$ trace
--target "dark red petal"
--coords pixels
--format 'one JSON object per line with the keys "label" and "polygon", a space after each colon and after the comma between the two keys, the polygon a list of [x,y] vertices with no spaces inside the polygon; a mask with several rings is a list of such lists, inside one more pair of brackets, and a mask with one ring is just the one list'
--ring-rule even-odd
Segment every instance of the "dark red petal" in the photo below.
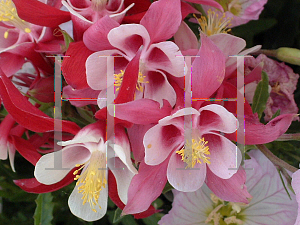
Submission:
{"label": "dark red petal", "polygon": [[39,194],[40,193],[46,193],[55,191],[60,189],[70,184],[74,181],[74,177],[73,173],[75,170],[74,168],[66,177],[59,182],[51,185],[47,185],[39,183],[35,178],[26,179],[14,180],[14,183],[18,186],[23,190],[30,193],[35,193]]}
{"label": "dark red petal", "polygon": [[13,0],[14,4],[16,5],[17,11],[18,14],[20,18],[28,22],[42,26],[52,27],[56,27],[61,24],[70,20],[71,19],[70,14],[69,12],[63,11],[45,4],[37,0]]}
{"label": "dark red petal", "polygon": [[70,43],[69,47],[66,53],[66,55],[70,57],[65,57],[62,64],[62,72],[65,79],[67,83],[75,89],[82,89],[87,88],[89,87],[87,83],[86,74],[86,69],[85,65],[86,59],[94,52],[90,50],[84,45],[83,41],[79,41],[81,42],[76,42]]}
{"label": "dark red petal", "polygon": [[[35,132],[45,132],[54,130],[54,119],[50,117],[32,105],[19,91],[6,76],[0,69],[0,94],[4,105],[9,114],[15,119],[15,121],[27,129],[31,130]],[[62,131],[70,133],[75,134],[80,130],[80,127],[76,124],[70,121],[66,121],[62,120]]]}
{"label": "dark red petal", "polygon": [[17,151],[28,161],[34,165],[36,165],[37,161],[41,158],[41,156],[37,151],[37,150],[29,141],[25,140],[20,137],[14,136],[12,134],[11,138],[12,136],[13,143]]}

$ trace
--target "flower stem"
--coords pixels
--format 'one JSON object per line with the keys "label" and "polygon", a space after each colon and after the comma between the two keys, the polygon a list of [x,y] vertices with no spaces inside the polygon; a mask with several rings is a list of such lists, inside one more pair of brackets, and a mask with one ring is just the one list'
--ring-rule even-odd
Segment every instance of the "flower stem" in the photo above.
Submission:
{"label": "flower stem", "polygon": [[276,141],[286,141],[295,140],[300,141],[300,133],[295,133],[291,134],[284,134],[280,136],[280,137],[275,140]]}
{"label": "flower stem", "polygon": [[277,55],[277,51],[275,50],[261,49],[251,54],[257,55],[262,54],[268,55],[266,56],[276,57]]}
{"label": "flower stem", "polygon": [[294,171],[295,173],[298,169],[293,166],[292,166],[284,161],[280,159],[271,152],[265,145],[259,144],[257,145],[256,145],[259,150],[276,166],[282,167],[294,173]]}

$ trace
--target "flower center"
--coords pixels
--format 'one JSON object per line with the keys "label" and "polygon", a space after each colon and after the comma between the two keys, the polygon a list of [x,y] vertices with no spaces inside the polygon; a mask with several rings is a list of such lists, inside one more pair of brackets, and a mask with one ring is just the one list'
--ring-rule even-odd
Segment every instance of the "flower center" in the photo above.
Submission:
{"label": "flower center", "polygon": [[[29,23],[19,18],[14,3],[10,0],[1,0],[0,3],[0,21],[9,23],[15,27],[25,32],[26,33],[30,33],[31,31],[31,29],[29,27]],[[4,34],[5,39],[6,38],[8,38],[9,30],[8,28],[8,32],[7,30]]]}
{"label": "flower center", "polygon": [[92,6],[95,11],[99,11],[98,12],[103,10],[107,4],[107,1],[109,0],[92,0]]}
{"label": "flower center", "polygon": [[[144,76],[140,71],[138,75],[138,80],[136,85],[136,89],[141,92],[143,92],[144,88],[142,85],[142,84],[149,83],[149,81],[146,81],[144,80],[146,76]],[[124,74],[124,72],[122,69],[119,74],[114,74],[114,81],[115,79],[114,86],[118,87],[116,89],[117,92],[119,90],[122,83],[123,78]]]}
{"label": "flower center", "polygon": [[240,225],[244,224],[244,219],[243,210],[242,208],[247,204],[228,202],[226,202],[222,200],[212,193],[211,194],[211,199],[213,202],[213,209],[210,213],[209,211],[207,218],[205,222],[206,224],[219,225],[227,224],[234,225]]}
{"label": "flower center", "polygon": [[[78,186],[78,193],[82,193],[83,206],[87,201],[94,212],[98,212],[96,211],[97,206],[101,209],[100,205],[98,203],[100,192],[105,187],[107,183],[106,174],[106,155],[100,151],[96,151],[92,153],[92,154],[89,160],[83,164],[77,164],[76,167],[81,167],[72,173],[77,176],[73,179],[77,181],[76,186]],[[81,169],[85,168],[80,175],[77,175]]]}
{"label": "flower center", "polygon": [[175,152],[180,155],[181,155],[182,158],[180,159],[184,162],[187,163],[187,167],[185,168],[194,168],[195,164],[197,163],[206,163],[210,164],[210,163],[209,159],[211,158],[206,156],[210,154],[208,145],[207,147],[206,144],[209,143],[203,139],[205,138],[200,139],[199,137],[198,140],[192,139],[192,143],[189,143],[189,141],[187,141],[185,147],[182,149],[178,151]]}
{"label": "flower center", "polygon": [[201,30],[208,36],[221,33],[227,33],[232,30],[229,28],[227,28],[231,25],[230,23],[232,19],[233,18],[228,18],[224,15],[226,14],[224,12],[222,17],[221,17],[213,11],[210,8],[207,13],[207,19],[205,16],[201,16],[198,20],[200,27]]}
{"label": "flower center", "polygon": [[239,0],[215,0],[223,7],[224,11],[228,11],[232,13],[234,15],[238,16],[240,13],[242,9],[242,5],[240,1],[239,3]]}

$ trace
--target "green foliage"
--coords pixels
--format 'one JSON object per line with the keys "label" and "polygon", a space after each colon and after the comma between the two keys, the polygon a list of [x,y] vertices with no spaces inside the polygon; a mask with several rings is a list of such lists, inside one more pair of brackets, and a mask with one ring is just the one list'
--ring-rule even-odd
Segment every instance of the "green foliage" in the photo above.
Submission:
{"label": "green foliage", "polygon": [[51,222],[53,218],[53,209],[54,205],[52,201],[53,197],[52,197],[51,193],[46,193],[42,194],[39,194],[36,200],[37,207],[36,208],[34,215],[34,225],[51,225]]}
{"label": "green foliage", "polygon": [[261,118],[263,111],[265,110],[267,101],[269,97],[269,93],[268,91],[269,85],[269,81],[268,76],[263,70],[262,75],[262,79],[258,84],[256,88],[255,93],[253,99],[252,109],[253,113],[258,113],[258,117]]}

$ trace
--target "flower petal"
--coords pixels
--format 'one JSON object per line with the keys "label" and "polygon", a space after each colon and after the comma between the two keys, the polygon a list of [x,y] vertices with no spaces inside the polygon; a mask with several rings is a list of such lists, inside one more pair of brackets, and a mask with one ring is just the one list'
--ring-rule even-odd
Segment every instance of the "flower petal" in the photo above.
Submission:
{"label": "flower petal", "polygon": [[60,181],[68,174],[70,170],[74,168],[76,164],[81,164],[86,162],[89,158],[91,154],[89,150],[82,144],[77,144],[75,145],[70,145],[62,149],[62,150],[47,154],[42,156],[36,164],[34,174],[37,180],[41,183],[48,185],[56,183]]}
{"label": "flower petal", "polygon": [[194,168],[184,168],[186,167],[185,163],[181,160],[181,156],[175,152],[173,152],[170,158],[167,171],[167,177],[170,184],[177,190],[185,192],[190,192],[198,190],[203,184],[205,180],[206,174],[206,164],[202,163],[203,164],[197,163],[195,164]]}
{"label": "flower petal", "polygon": [[49,5],[47,5],[37,0],[13,0],[14,4],[16,5],[18,16],[22,19],[28,22],[42,26],[52,27],[56,27],[61,24],[70,20],[70,13],[65,11],[63,11]]}
{"label": "flower petal", "polygon": [[232,177],[232,175],[236,173],[240,165],[242,157],[241,158],[241,153],[240,151],[235,144],[234,144],[229,140],[223,136],[222,135],[214,134],[210,133],[212,134],[207,134],[203,135],[205,141],[208,141],[208,143],[210,154],[210,164],[208,164],[209,169],[217,176],[223,179],[227,179],[231,177]]}
{"label": "flower petal", "polygon": [[76,185],[69,198],[68,203],[71,212],[76,216],[86,221],[94,221],[98,220],[103,217],[106,213],[107,209],[108,189],[107,185],[101,190],[99,196],[98,203],[101,208],[96,208],[97,212],[94,212],[91,208],[89,203],[87,201],[83,206],[82,193],[79,193],[78,189],[82,184],[78,184],[80,185]]}
{"label": "flower petal", "polygon": [[179,129],[172,125],[162,126],[158,124],[147,131],[144,137],[143,143],[145,150],[145,163],[149,165],[157,165],[163,162],[169,156],[172,151],[179,150],[183,146],[184,142],[184,138],[181,133]]}
{"label": "flower petal", "polygon": [[194,49],[198,49],[198,45],[199,43],[197,38],[193,32],[185,22],[181,22],[181,26],[180,24],[178,31],[174,34],[174,40],[177,45],[181,51],[184,50]]}

